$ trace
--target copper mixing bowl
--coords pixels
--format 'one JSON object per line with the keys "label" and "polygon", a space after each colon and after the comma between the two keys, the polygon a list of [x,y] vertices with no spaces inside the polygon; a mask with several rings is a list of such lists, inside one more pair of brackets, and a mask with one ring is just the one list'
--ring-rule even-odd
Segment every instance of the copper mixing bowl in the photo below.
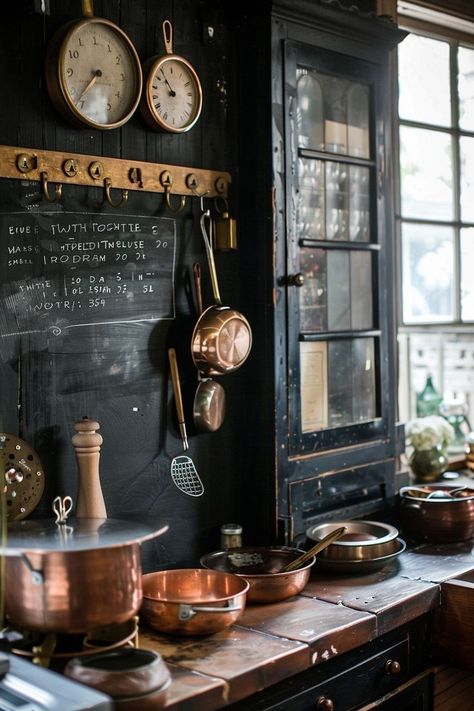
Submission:
{"label": "copper mixing bowl", "polygon": [[302,591],[308,582],[312,566],[317,558],[314,556],[302,566],[290,572],[281,572],[282,568],[302,555],[305,551],[295,548],[272,546],[265,547],[245,547],[213,552],[205,555],[200,559],[201,565],[212,570],[233,573],[247,581],[250,585],[246,599],[250,603],[271,603],[283,600],[293,596]]}
{"label": "copper mixing bowl", "polygon": [[143,600],[140,613],[145,622],[151,627],[162,632],[188,635],[211,634],[222,630],[231,625],[240,617],[244,610],[249,586],[247,582],[238,576],[227,573],[201,569],[178,569],[149,573],[142,576],[143,592]]}

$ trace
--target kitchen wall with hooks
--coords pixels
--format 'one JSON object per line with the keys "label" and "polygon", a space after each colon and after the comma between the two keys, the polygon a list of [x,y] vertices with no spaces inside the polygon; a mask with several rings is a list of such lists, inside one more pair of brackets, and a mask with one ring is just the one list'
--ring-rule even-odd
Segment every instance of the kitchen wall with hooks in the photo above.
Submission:
{"label": "kitchen wall with hooks", "polygon": [[[188,132],[154,131],[136,110],[124,124],[111,130],[69,124],[50,97],[44,75],[49,44],[59,29],[82,18],[80,0],[52,0],[46,4],[30,2],[8,3],[4,10],[0,64],[9,108],[0,115],[0,249],[4,282],[0,296],[0,430],[24,438],[39,455],[45,474],[45,492],[32,516],[49,516],[53,497],[77,494],[77,472],[71,440],[74,422],[86,415],[99,423],[103,442],[100,461],[101,481],[108,515],[131,514],[170,524],[169,533],[144,547],[144,569],[195,562],[200,553],[218,545],[222,520],[240,519],[246,500],[237,475],[245,468],[245,419],[242,414],[252,356],[242,370],[225,376],[227,407],[224,425],[216,432],[199,434],[192,428],[192,400],[198,381],[190,350],[191,336],[198,317],[192,265],[201,261],[204,307],[214,302],[199,221],[204,209],[226,221],[224,235],[229,247],[235,247],[235,224],[228,213],[238,214],[237,169],[238,144],[234,37],[225,3],[190,0],[151,3],[144,0],[95,0],[94,15],[111,21],[130,37],[141,63],[163,52],[162,21],[172,20],[174,52],[190,60],[201,80],[203,100],[199,118]],[[174,486],[170,474],[171,460],[182,451],[167,362],[167,347],[176,348],[192,457],[206,490],[198,500],[185,495]],[[241,251],[233,249],[215,254],[224,299],[237,307],[242,297]],[[99,246],[97,229],[116,224],[123,226]],[[168,252],[159,251],[155,242],[165,235]],[[64,261],[75,252],[81,262]]]}

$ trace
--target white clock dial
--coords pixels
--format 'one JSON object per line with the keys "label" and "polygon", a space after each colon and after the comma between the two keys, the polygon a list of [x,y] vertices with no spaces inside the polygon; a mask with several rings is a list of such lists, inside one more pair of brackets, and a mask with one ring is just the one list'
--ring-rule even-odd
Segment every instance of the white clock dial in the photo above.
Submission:
{"label": "white clock dial", "polygon": [[128,120],[138,104],[142,83],[141,67],[135,50],[130,40],[115,24],[101,18],[91,18],[73,24],[67,31],[62,40],[57,57],[57,78],[51,74],[52,68],[47,65],[48,86],[53,100],[64,113],[80,124],[98,128],[116,128]]}
{"label": "white clock dial", "polygon": [[150,101],[154,111],[169,128],[169,130],[180,131],[189,129],[197,119],[201,108],[200,93],[195,76],[191,68],[181,60],[170,58],[161,62],[156,70],[151,75],[148,81]]}

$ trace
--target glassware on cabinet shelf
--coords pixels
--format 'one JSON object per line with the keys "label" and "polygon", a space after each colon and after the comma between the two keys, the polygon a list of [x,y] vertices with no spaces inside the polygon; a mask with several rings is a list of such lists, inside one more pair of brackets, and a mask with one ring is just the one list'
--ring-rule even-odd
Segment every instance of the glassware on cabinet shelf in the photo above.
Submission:
{"label": "glassware on cabinet shelf", "polygon": [[309,159],[298,159],[298,189],[296,211],[297,233],[300,238],[319,240],[325,238],[324,222],[325,218],[325,196],[323,162]]}
{"label": "glassware on cabinet shelf", "polygon": [[300,67],[297,73],[297,118],[298,146],[304,148],[309,148],[315,150],[322,150],[324,146],[323,113],[323,99],[321,86],[314,73]]}
{"label": "glassware on cabinet shelf", "polygon": [[367,85],[355,83],[349,87],[347,94],[347,111],[348,133],[348,153],[353,156],[365,158],[369,158],[369,90]]}
{"label": "glassware on cabinet shelf", "polygon": [[347,129],[347,92],[348,82],[332,76],[324,75],[323,93],[324,101],[324,120],[325,150],[334,153],[346,154],[348,142]]}

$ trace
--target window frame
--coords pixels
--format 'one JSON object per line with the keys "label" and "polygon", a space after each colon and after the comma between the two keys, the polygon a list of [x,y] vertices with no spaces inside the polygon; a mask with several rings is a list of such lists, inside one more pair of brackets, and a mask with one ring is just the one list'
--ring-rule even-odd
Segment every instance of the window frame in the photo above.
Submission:
{"label": "window frame", "polygon": [[[398,13],[398,27],[409,32],[448,43],[449,49],[451,108],[451,127],[445,127],[400,118],[398,111],[399,85],[398,80],[398,52],[395,57],[393,64],[394,93],[393,114],[394,165],[394,193],[396,249],[397,259],[397,324],[399,333],[422,332],[457,332],[472,331],[474,320],[461,320],[461,229],[474,228],[474,222],[461,221],[460,138],[464,136],[474,138],[474,132],[459,128],[458,121],[459,104],[457,90],[458,71],[457,56],[457,48],[461,46],[474,50],[474,16],[472,20],[472,35],[467,32],[451,27],[442,26]],[[453,318],[449,320],[440,320],[433,322],[422,321],[415,323],[405,323],[403,319],[403,293],[402,226],[403,224],[440,225],[453,230],[454,263],[453,268]],[[432,130],[449,135],[451,139],[453,178],[453,218],[449,220],[432,220],[421,218],[403,217],[401,207],[400,130],[401,126]],[[442,12],[440,16],[449,16],[449,12]]]}

